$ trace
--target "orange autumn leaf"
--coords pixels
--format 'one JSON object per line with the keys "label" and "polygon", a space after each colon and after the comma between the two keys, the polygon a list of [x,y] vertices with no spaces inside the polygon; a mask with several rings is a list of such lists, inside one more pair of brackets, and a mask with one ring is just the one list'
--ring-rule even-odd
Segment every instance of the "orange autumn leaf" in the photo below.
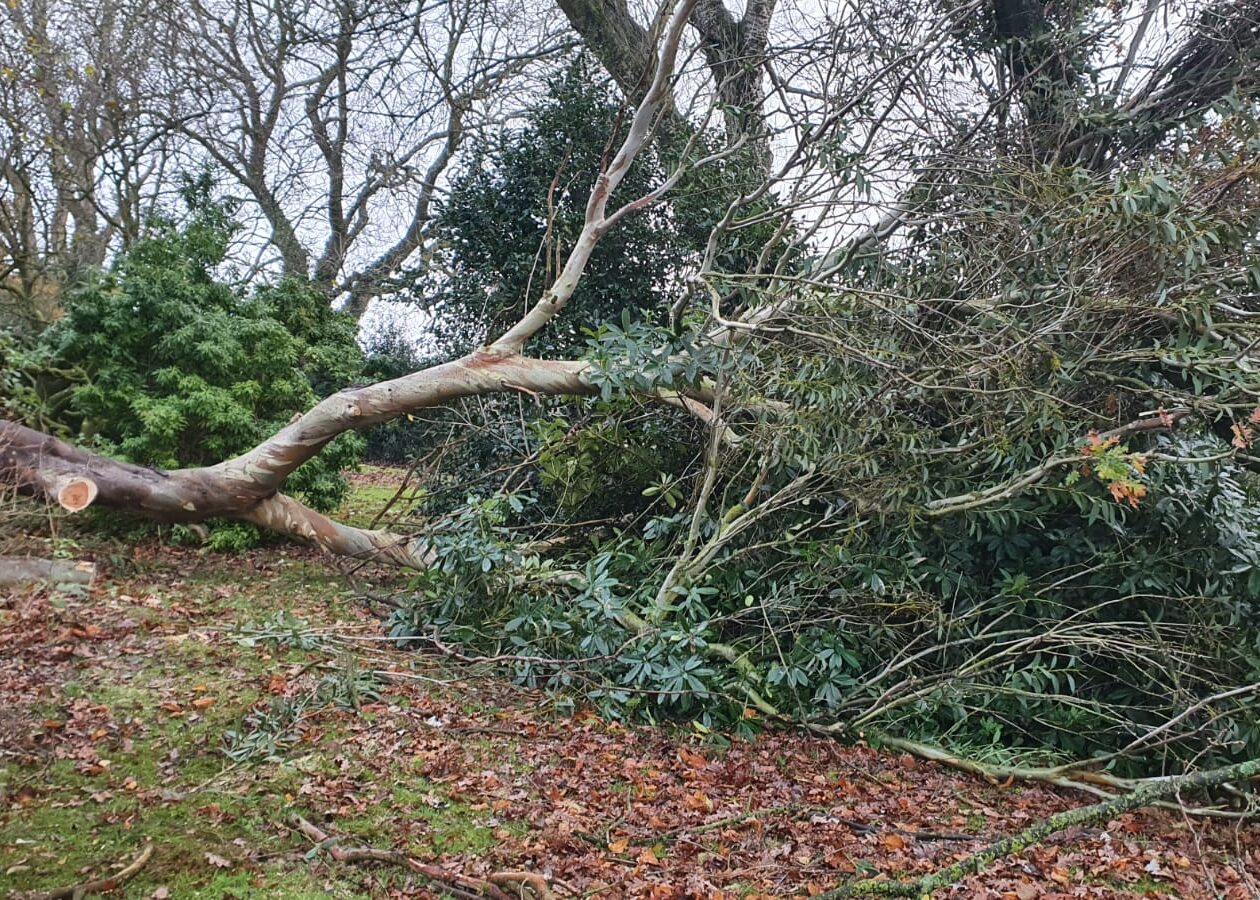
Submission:
{"label": "orange autumn leaf", "polygon": [[904,849],[908,843],[905,837],[895,832],[887,832],[880,837],[879,842],[886,849],[894,851]]}
{"label": "orange autumn leaf", "polygon": [[705,765],[706,761],[705,757],[692,751],[685,747],[680,747],[678,753],[680,760],[686,764],[693,767],[700,767]]}
{"label": "orange autumn leaf", "polygon": [[689,809],[702,812],[712,812],[714,808],[713,802],[703,791],[698,791],[687,795],[685,799],[685,804]]}
{"label": "orange autumn leaf", "polygon": [[1118,437],[1112,436],[1103,439],[1097,431],[1090,431],[1086,437],[1086,444],[1080,448],[1082,454],[1087,456],[1098,454],[1118,444]]}
{"label": "orange autumn leaf", "polygon": [[835,850],[828,853],[825,858],[825,862],[830,868],[843,873],[855,873],[856,867],[846,852],[839,850]]}
{"label": "orange autumn leaf", "polygon": [[1128,502],[1132,508],[1137,508],[1141,499],[1146,496],[1147,490],[1145,486],[1139,483],[1117,482],[1110,483],[1109,488],[1112,497],[1118,502]]}

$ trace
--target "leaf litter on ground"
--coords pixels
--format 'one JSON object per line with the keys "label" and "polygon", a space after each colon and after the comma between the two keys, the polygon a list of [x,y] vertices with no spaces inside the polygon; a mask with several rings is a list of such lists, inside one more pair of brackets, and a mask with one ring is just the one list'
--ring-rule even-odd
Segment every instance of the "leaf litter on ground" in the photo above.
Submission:
{"label": "leaf litter on ground", "polygon": [[[319,640],[299,650],[277,641],[241,642],[239,632],[283,609],[313,634],[379,634],[376,619],[347,600],[336,576],[311,552],[267,549],[232,558],[147,543],[91,599],[17,598],[0,608],[0,757],[5,784],[0,816],[0,884],[46,889],[106,875],[147,839],[156,843],[152,862],[123,887],[128,896],[304,896],[441,896],[420,878],[370,865],[338,865],[291,826],[295,816],[306,816],[342,845],[387,848],[477,879],[507,869],[546,876],[556,896],[708,898],[812,896],[861,877],[921,877],[1041,818],[1092,799],[1025,784],[997,785],[906,756],[772,728],[752,739],[614,722],[583,709],[563,715],[549,696],[515,686],[480,669],[419,653],[373,649],[354,663],[361,671],[390,672],[355,706],[315,700],[319,680],[347,665],[346,651]],[[1168,811],[1142,810],[1092,829],[1074,829],[1004,860],[938,896],[993,898],[1223,897],[1232,900],[1260,896],[1260,830],[1255,825],[1188,820]],[[224,755],[225,732],[249,743],[234,763]]]}

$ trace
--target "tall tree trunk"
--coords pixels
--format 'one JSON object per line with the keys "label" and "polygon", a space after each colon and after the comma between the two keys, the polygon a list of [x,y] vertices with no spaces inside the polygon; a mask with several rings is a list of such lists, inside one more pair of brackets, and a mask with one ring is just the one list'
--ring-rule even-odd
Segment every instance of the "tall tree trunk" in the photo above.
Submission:
{"label": "tall tree trunk", "polygon": [[[768,171],[771,161],[764,126],[764,97],[763,76],[770,22],[777,0],[749,0],[742,18],[737,20],[719,0],[698,0],[689,22],[700,38],[702,51],[722,104],[728,140],[745,135],[753,159],[762,172]],[[650,32],[636,21],[624,0],[556,0],[574,29],[628,97],[641,93],[651,70],[653,40]]]}

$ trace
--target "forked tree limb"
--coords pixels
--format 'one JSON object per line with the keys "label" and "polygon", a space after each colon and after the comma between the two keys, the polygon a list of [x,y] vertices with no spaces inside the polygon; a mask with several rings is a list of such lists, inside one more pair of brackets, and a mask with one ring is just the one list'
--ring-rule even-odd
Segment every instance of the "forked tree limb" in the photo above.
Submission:
{"label": "forked tree limb", "polygon": [[[245,455],[219,465],[168,471],[130,464],[87,451],[17,423],[0,419],[0,483],[12,484],[22,493],[37,495],[75,510],[60,500],[67,484],[92,484],[79,510],[92,502],[162,523],[194,524],[218,517],[250,522],[275,533],[318,546],[335,555],[421,569],[432,563],[431,549],[422,541],[389,531],[355,527],[340,523],[277,491],[284,478],[344,430],[380,422],[466,396],[525,390],[547,396],[590,395],[596,392],[587,379],[589,365],[583,362],[555,362],[480,350],[463,359],[434,368],[445,371],[436,378],[430,369],[391,381],[334,395]],[[704,419],[707,408],[698,401],[688,400],[685,408]],[[454,371],[450,381],[440,381]]]}

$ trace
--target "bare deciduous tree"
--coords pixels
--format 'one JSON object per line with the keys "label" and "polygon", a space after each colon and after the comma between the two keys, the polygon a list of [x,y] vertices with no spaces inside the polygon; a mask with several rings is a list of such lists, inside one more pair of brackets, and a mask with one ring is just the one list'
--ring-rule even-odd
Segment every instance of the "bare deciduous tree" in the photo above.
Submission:
{"label": "bare deciduous tree", "polygon": [[0,14],[0,159],[0,237],[4,269],[0,274],[0,294],[8,297],[10,307],[30,318],[46,321],[54,312],[60,284],[104,263],[110,245],[134,240],[151,211],[170,146],[169,135],[150,118],[155,111],[170,107],[159,76],[169,48],[151,7],[112,0],[87,6],[68,0],[40,0],[36,2],[6,4]]}
{"label": "bare deciduous tree", "polygon": [[244,189],[266,223],[266,241],[277,252],[283,273],[313,280],[333,298],[345,298],[355,317],[423,252],[441,179],[467,134],[496,119],[500,93],[530,62],[553,53],[562,41],[545,22],[512,21],[489,0],[429,5],[401,0],[337,0],[298,7],[255,0],[192,0],[187,8],[176,6],[169,26],[185,47],[176,71],[186,102],[170,123]]}

